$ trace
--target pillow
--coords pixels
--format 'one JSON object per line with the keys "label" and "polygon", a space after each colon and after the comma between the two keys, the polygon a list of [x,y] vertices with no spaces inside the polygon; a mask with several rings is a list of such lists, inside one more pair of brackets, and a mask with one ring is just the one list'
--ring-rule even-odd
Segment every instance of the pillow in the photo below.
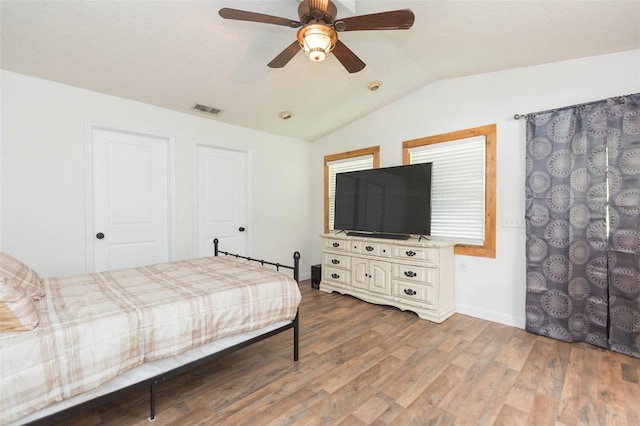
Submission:
{"label": "pillow", "polygon": [[34,329],[38,324],[39,320],[34,302],[24,289],[14,284],[15,280],[0,277],[0,332],[5,331],[29,331]]}
{"label": "pillow", "polygon": [[30,268],[26,265],[6,253],[0,253],[0,278],[8,278],[15,281],[15,285],[24,289],[29,296],[35,300],[41,299],[45,294],[42,283],[42,279],[37,272]]}

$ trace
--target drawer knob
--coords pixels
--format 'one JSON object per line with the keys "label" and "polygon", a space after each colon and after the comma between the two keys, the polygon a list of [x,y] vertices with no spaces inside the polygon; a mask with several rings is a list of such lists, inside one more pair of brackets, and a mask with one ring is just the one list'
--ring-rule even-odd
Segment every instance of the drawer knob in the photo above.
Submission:
{"label": "drawer knob", "polygon": [[370,252],[371,251],[375,250],[374,249],[372,246],[366,246],[366,247],[365,249]]}
{"label": "drawer knob", "polygon": [[331,260],[332,264],[336,265],[340,263],[341,262],[337,259],[333,259]]}
{"label": "drawer knob", "polygon": [[416,252],[412,250],[408,250],[407,252],[406,250],[406,255],[410,257],[412,257],[416,255]]}
{"label": "drawer knob", "polygon": [[332,278],[337,279],[341,276],[340,275],[335,273],[332,273],[331,276]]}
{"label": "drawer knob", "polygon": [[410,278],[416,277],[417,274],[415,272],[411,271],[405,271],[404,274],[406,277],[412,277]]}
{"label": "drawer knob", "polygon": [[333,242],[332,245],[335,249],[336,248],[340,246],[340,244],[336,242]]}
{"label": "drawer knob", "polygon": [[418,293],[415,290],[411,289],[404,289],[404,293],[408,295],[415,295]]}

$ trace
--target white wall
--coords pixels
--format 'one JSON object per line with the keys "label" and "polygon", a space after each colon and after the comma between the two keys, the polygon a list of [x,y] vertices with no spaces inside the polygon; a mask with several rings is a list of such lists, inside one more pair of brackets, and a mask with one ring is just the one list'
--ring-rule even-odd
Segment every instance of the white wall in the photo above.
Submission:
{"label": "white wall", "polygon": [[[455,298],[458,312],[506,324],[525,327],[525,228],[506,228],[501,225],[505,216],[524,217],[525,127],[524,120],[513,120],[514,113],[523,114],[616,96],[640,92],[640,49],[615,54],[447,80],[436,82],[324,137],[315,142],[312,168],[313,202],[313,228],[319,235],[323,228],[323,159],[325,155],[372,146],[380,145],[381,167],[401,165],[402,141],[489,124],[497,123],[497,254],[495,259],[456,255],[455,270]],[[316,236],[313,242],[313,259],[320,264],[320,239]]]}
{"label": "white wall", "polygon": [[321,262],[320,234],[323,228],[323,155],[377,145],[381,146],[381,166],[401,165],[401,141],[493,123],[498,125],[497,212],[497,259],[456,256],[455,287],[457,312],[512,325],[523,327],[525,291],[524,228],[501,227],[503,216],[524,216],[524,120],[513,120],[514,113],[526,113],[625,94],[640,92],[640,50],[436,82],[312,143],[264,133],[13,73],[2,70],[0,188],[0,248],[25,261],[46,276],[66,275],[85,272],[84,142],[87,123],[97,123],[120,129],[170,136],[175,140],[176,183],[176,258],[192,257],[194,142],[250,149],[252,161],[253,256],[290,261],[292,248],[302,251],[302,278],[308,277],[309,265]]}
{"label": "white wall", "polygon": [[176,204],[176,259],[194,256],[192,236],[194,226],[193,195],[195,142],[249,150],[251,159],[252,210],[253,214],[251,255],[291,265],[293,249],[302,252],[302,278],[310,276],[310,175],[307,165],[311,163],[312,143],[229,125],[209,119],[181,113],[2,70],[1,79],[2,92],[1,119],[1,233],[0,248],[25,262],[46,277],[85,273],[85,141],[87,124],[94,123],[120,129],[173,137],[175,146]]}

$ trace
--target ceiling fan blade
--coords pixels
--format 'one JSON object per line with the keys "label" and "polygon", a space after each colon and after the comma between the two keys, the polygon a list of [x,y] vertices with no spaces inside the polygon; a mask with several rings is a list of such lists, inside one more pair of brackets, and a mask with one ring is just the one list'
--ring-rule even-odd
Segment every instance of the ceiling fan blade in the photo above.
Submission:
{"label": "ceiling fan blade", "polygon": [[221,8],[219,14],[222,18],[236,20],[246,21],[270,24],[280,25],[293,28],[297,28],[301,26],[301,22],[285,18],[247,11],[228,8]]}
{"label": "ceiling fan blade", "polygon": [[343,43],[338,39],[332,53],[340,62],[346,69],[350,73],[355,73],[360,71],[365,68],[366,64],[358,57]]}
{"label": "ceiling fan blade", "polygon": [[299,42],[296,40],[273,59],[268,65],[271,68],[281,68],[285,66],[301,49]]}
{"label": "ceiling fan blade", "polygon": [[400,10],[392,11],[350,17],[338,20],[334,26],[337,31],[350,31],[373,30],[386,30],[409,29],[413,24],[415,20],[415,16],[410,9],[404,9]]}

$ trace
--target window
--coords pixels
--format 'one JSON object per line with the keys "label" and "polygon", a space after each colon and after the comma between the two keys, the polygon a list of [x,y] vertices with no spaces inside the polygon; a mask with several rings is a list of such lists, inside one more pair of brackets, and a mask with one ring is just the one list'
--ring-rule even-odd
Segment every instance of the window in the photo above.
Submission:
{"label": "window", "polygon": [[442,239],[451,239],[459,243],[466,243],[474,245],[484,245],[484,209],[485,142],[483,137],[475,137],[443,143],[426,145],[409,149],[410,163],[415,164],[433,162],[432,181],[432,217],[431,236]]}
{"label": "window", "polygon": [[324,193],[325,197],[324,206],[324,233],[328,232],[333,229],[335,178],[335,174],[343,172],[370,169],[379,167],[379,146],[325,156],[324,161]]}
{"label": "window", "polygon": [[432,236],[457,242],[455,253],[495,258],[495,207],[496,151],[496,124],[469,129],[403,142],[403,164],[412,164],[433,162],[432,193]]}

